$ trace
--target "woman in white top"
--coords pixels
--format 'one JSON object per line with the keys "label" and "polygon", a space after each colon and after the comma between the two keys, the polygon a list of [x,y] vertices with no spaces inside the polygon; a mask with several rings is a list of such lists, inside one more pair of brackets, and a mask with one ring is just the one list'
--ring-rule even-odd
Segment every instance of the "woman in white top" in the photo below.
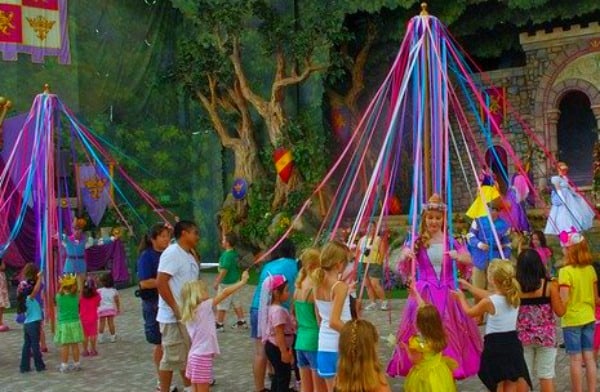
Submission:
{"label": "woman in white top", "polygon": [[351,319],[349,292],[349,286],[344,282],[338,279],[340,274],[344,269],[348,261],[349,249],[345,244],[337,241],[328,242],[322,249],[320,256],[320,265],[310,274],[314,284],[315,301],[321,320],[319,334],[317,360],[318,374],[326,380],[328,392],[333,392],[337,365],[339,334],[345,322]]}
{"label": "woman in white top", "polygon": [[490,391],[526,391],[525,381],[531,389],[532,385],[523,352],[523,347],[518,337],[516,328],[520,298],[520,285],[516,279],[514,267],[509,261],[496,259],[491,262],[488,268],[488,284],[493,288],[492,292],[477,288],[464,280],[459,280],[474,296],[482,300],[473,306],[469,305],[463,292],[459,290],[454,292],[467,314],[472,317],[488,315],[485,331],[484,344],[478,376]]}

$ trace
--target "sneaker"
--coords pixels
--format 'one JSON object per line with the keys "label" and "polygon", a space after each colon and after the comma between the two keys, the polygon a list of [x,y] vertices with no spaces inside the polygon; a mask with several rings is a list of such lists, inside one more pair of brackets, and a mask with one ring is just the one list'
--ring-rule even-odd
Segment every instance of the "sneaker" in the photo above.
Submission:
{"label": "sneaker", "polygon": [[[169,392],[177,392],[178,390],[177,385],[175,384],[171,384],[169,390]],[[156,388],[156,392],[160,392],[160,381],[157,381]]]}
{"label": "sneaker", "polygon": [[74,371],[78,371],[82,370],[81,364],[78,362],[69,365],[69,370]]}
{"label": "sneaker", "polygon": [[380,310],[385,311],[389,310],[389,305],[387,301],[383,301],[380,306]]}
{"label": "sneaker", "polygon": [[91,350],[89,353],[90,356],[97,356],[98,354],[99,353],[95,350]]}
{"label": "sneaker", "polygon": [[104,334],[99,334],[97,340],[98,343],[100,344],[105,343],[106,339]]}
{"label": "sneaker", "polygon": [[85,350],[80,354],[84,357],[87,357],[91,355],[91,352],[87,350]]}
{"label": "sneaker", "polygon": [[248,325],[246,321],[247,320],[238,320],[237,322],[231,325],[231,328],[234,329],[248,329]]}
{"label": "sneaker", "polygon": [[110,342],[113,343],[117,341],[117,334],[113,334],[115,335],[111,335],[110,338]]}
{"label": "sneaker", "polygon": [[366,311],[370,311],[375,309],[377,305],[375,302],[371,302],[366,306],[365,306],[364,310]]}
{"label": "sneaker", "polygon": [[4,332],[9,331],[10,328],[6,325],[4,324],[0,324],[0,332]]}
{"label": "sneaker", "polygon": [[39,350],[43,353],[45,353],[49,352],[48,348],[47,347],[43,347]]}
{"label": "sneaker", "polygon": [[58,366],[58,371],[62,373],[66,373],[70,370],[68,365],[66,364],[62,364]]}
{"label": "sneaker", "polygon": [[216,331],[219,332],[224,332],[225,330],[224,324],[216,323]]}

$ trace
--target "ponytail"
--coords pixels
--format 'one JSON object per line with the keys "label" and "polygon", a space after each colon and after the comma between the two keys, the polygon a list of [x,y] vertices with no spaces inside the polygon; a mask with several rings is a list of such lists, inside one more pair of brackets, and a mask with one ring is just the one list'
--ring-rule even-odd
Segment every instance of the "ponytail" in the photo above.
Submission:
{"label": "ponytail", "polygon": [[504,289],[507,300],[510,305],[515,308],[519,307],[520,303],[520,294],[521,292],[520,285],[514,277],[504,283],[506,283]]}
{"label": "ponytail", "polygon": [[138,246],[138,254],[140,254],[146,250],[152,247],[152,244],[150,236],[148,233],[144,234]]}
{"label": "ponytail", "polygon": [[488,271],[497,289],[506,296],[507,303],[516,308],[520,305],[520,301],[521,287],[516,278],[514,267],[510,261],[495,259],[490,262]]}
{"label": "ponytail", "polygon": [[296,289],[301,289],[302,284],[305,279],[308,275],[308,273],[306,267],[304,267],[300,269],[300,270],[297,278],[295,284]]}
{"label": "ponytail", "polygon": [[316,286],[320,286],[323,282],[325,278],[325,271],[322,267],[317,267],[310,275],[311,280],[312,280],[314,285]]}

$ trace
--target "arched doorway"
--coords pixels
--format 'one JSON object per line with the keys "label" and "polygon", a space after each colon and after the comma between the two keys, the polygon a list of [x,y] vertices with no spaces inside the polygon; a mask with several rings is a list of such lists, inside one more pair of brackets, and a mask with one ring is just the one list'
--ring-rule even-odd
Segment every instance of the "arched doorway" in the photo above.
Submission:
{"label": "arched doorway", "polygon": [[576,185],[581,186],[591,185],[593,173],[593,148],[598,139],[598,134],[596,128],[596,121],[590,106],[590,102],[588,98],[584,93],[577,91],[571,91],[564,95],[559,104],[560,114],[557,130],[558,160],[566,162],[569,166],[569,177]]}
{"label": "arched doorway", "polygon": [[494,174],[500,190],[500,192],[504,194],[506,192],[507,186],[509,180],[509,176],[507,162],[507,154],[506,150],[502,147],[497,145],[492,147],[488,148],[485,154],[485,162],[490,168]]}

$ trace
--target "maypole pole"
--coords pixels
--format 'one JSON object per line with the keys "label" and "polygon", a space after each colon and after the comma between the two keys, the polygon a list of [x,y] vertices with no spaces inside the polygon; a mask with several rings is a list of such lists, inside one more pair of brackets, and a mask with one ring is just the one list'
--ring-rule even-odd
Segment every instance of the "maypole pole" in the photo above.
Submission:
{"label": "maypole pole", "polygon": [[[433,182],[432,181],[432,172],[431,135],[431,124],[429,116],[425,114],[423,123],[424,159],[424,180],[423,193],[421,196],[423,200],[427,200],[428,196],[431,192]],[[429,62],[428,56],[429,52],[429,43],[426,38],[423,43],[422,59],[423,63],[423,75],[421,76],[423,81],[422,91],[424,95],[423,100],[422,114],[426,113],[427,108],[431,108],[430,96],[429,94],[430,86],[429,81],[430,77]],[[425,21],[429,15],[427,3],[423,2],[421,5],[420,17]],[[423,30],[422,33],[426,34],[425,22],[422,26]]]}

